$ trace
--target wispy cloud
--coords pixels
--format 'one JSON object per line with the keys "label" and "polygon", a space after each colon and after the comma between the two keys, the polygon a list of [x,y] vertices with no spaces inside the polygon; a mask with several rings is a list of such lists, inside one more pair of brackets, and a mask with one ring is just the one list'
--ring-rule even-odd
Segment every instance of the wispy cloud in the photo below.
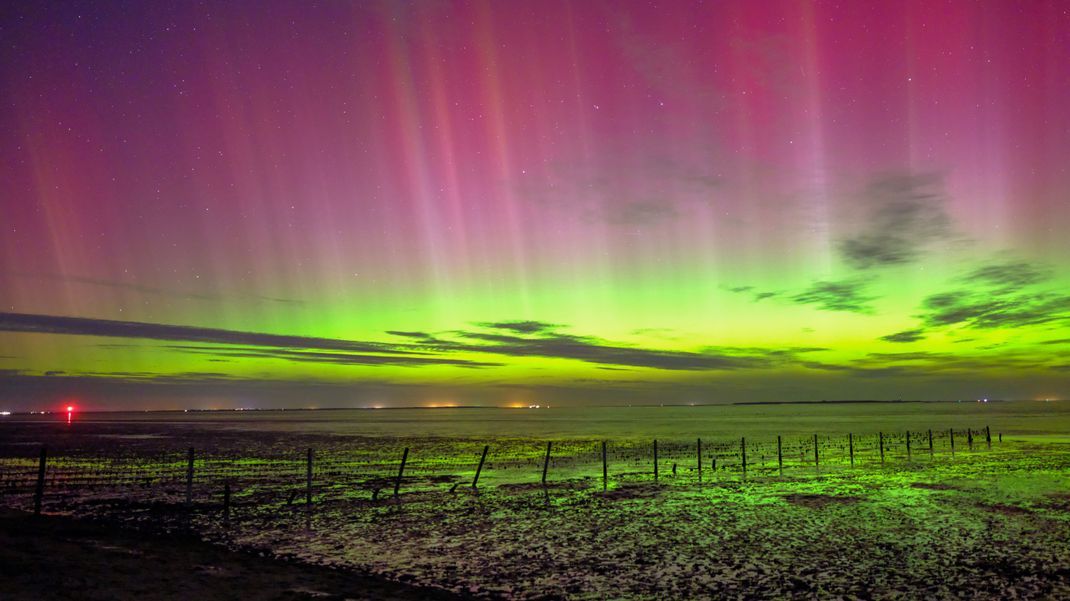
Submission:
{"label": "wispy cloud", "polygon": [[865,225],[859,233],[841,241],[839,248],[842,258],[851,267],[862,270],[913,262],[919,257],[925,246],[944,237],[950,230],[950,221],[944,209],[947,198],[943,188],[943,177],[938,174],[897,173],[875,177],[866,187],[860,198],[867,212]]}
{"label": "wispy cloud", "polygon": [[488,324],[490,331],[468,331],[454,332],[462,340],[447,347],[476,352],[513,356],[533,356],[576,360],[601,365],[635,367],[680,371],[759,369],[783,364],[794,359],[796,354],[824,350],[817,348],[763,349],[755,348],[710,347],[697,351],[663,350],[634,347],[611,342],[593,337],[572,335],[552,330],[549,324],[529,328],[522,332],[517,331],[515,322],[503,322],[498,324]]}
{"label": "wispy cloud", "polygon": [[867,314],[872,312],[871,302],[876,299],[865,293],[866,282],[858,279],[837,281],[818,281],[813,283],[810,288],[792,296],[791,300],[797,304],[814,305],[823,310]]}
{"label": "wispy cloud", "polygon": [[884,336],[881,337],[881,340],[898,343],[909,343],[918,341],[925,338],[925,330],[917,329],[907,330]]}
{"label": "wispy cloud", "polygon": [[94,336],[115,338],[194,342],[359,352],[379,352],[402,353],[415,352],[389,344],[314,337],[286,335],[140,322],[18,313],[0,313],[0,331]]}
{"label": "wispy cloud", "polygon": [[958,279],[963,287],[927,296],[922,303],[922,313],[918,316],[926,326],[942,327],[959,325],[977,329],[1016,328],[1070,321],[1070,296],[1063,291],[1044,287],[1053,277],[1047,266],[1021,261],[1000,261],[975,268]]}
{"label": "wispy cloud", "polygon": [[504,365],[500,363],[434,356],[419,356],[383,354],[379,355],[251,347],[217,347],[168,345],[166,348],[183,352],[211,355],[216,358],[224,357],[235,358],[273,359],[304,363],[377,366],[387,365],[413,367],[439,365],[473,368],[494,367]]}

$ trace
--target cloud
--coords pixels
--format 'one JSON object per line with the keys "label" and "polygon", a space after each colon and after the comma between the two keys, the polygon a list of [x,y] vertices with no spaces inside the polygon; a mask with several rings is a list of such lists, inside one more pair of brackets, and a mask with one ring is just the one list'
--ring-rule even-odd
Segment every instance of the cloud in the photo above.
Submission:
{"label": "cloud", "polygon": [[969,290],[959,290],[931,295],[924,300],[922,305],[923,313],[919,316],[924,324],[931,327],[943,327],[957,325],[978,329],[1017,328],[1070,320],[1070,296],[1051,292],[1017,293],[974,292]]}
{"label": "cloud", "polygon": [[262,348],[250,347],[227,348],[169,345],[165,348],[184,352],[213,355],[214,357],[274,359],[306,363],[377,366],[384,365],[415,367],[431,365],[442,365],[472,368],[495,367],[504,365],[502,363],[476,361],[461,359],[404,355],[378,355]]}
{"label": "cloud", "polygon": [[884,336],[881,337],[881,340],[898,343],[907,343],[919,341],[925,338],[924,330],[918,329],[907,330]]}
{"label": "cloud", "polygon": [[427,332],[417,331],[409,331],[387,330],[386,333],[394,336],[421,339],[426,339],[433,338],[433,336]]}
{"label": "cloud", "polygon": [[863,270],[913,262],[919,257],[925,246],[946,236],[950,229],[950,221],[944,209],[947,198],[943,188],[943,177],[938,174],[897,173],[877,177],[870,181],[861,196],[861,201],[867,213],[865,226],[861,232],[840,242],[839,251],[845,262],[852,267]]}
{"label": "cloud", "polygon": [[[136,322],[12,313],[0,313],[0,331],[93,336],[202,344],[163,345],[169,350],[209,355],[218,359],[275,359],[298,362],[361,365],[402,365],[406,366],[445,365],[474,368],[499,366],[503,363],[450,357],[450,353],[475,353],[513,357],[542,357],[575,360],[602,366],[640,367],[678,371],[760,369],[793,362],[797,354],[826,350],[809,347],[774,349],[725,347],[710,347],[697,351],[649,349],[609,342],[595,337],[573,335],[559,332],[560,325],[530,320],[479,322],[486,330],[453,332],[449,337],[423,332],[391,330],[391,334],[413,339],[418,343],[395,344],[272,334]],[[124,344],[109,344],[102,347],[131,347]]]}
{"label": "cloud", "polygon": [[507,330],[524,334],[533,334],[533,333],[550,331],[560,326],[544,322],[527,320],[526,321],[483,322],[477,325],[492,329]]}
{"label": "cloud", "polygon": [[1034,264],[1023,261],[1013,261],[982,266],[965,276],[964,281],[977,284],[992,286],[999,288],[1001,293],[1005,293],[1041,283],[1051,278],[1050,271]]}
{"label": "cloud", "polygon": [[810,288],[791,297],[792,301],[798,304],[815,304],[820,310],[849,312],[867,314],[872,312],[871,302],[875,298],[864,294],[865,284],[862,280],[846,280],[842,281],[818,281],[813,283]]}
{"label": "cloud", "polygon": [[1020,328],[1070,321],[1070,296],[1060,289],[1044,289],[1041,285],[1053,279],[1051,270],[1043,265],[1017,260],[1004,260],[977,267],[954,279],[960,287],[927,296],[921,303],[921,313],[917,315],[922,324],[928,327],[947,327],[958,326],[975,329]]}
{"label": "cloud", "polygon": [[271,334],[189,326],[180,326],[141,322],[17,313],[0,313],[0,331],[124,338],[276,347],[361,352],[414,353],[415,351],[388,344],[313,337]]}
{"label": "cloud", "polygon": [[[814,352],[826,349],[815,348],[762,349],[758,348],[709,347],[697,352],[640,348],[609,342],[595,337],[579,336],[551,331],[548,324],[541,324],[545,327],[528,332],[511,333],[468,331],[454,332],[465,341],[451,343],[445,348],[510,356],[533,356],[576,360],[599,365],[635,367],[680,371],[755,369],[766,368],[792,361],[797,353]],[[526,322],[502,322],[512,324]]]}

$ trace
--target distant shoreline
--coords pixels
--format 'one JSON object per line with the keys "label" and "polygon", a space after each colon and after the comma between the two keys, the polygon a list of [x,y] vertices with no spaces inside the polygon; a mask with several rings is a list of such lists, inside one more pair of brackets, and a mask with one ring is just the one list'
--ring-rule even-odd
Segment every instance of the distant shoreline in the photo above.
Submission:
{"label": "distant shoreline", "polygon": [[[621,409],[645,407],[707,407],[779,405],[841,405],[864,404],[933,404],[982,403],[1035,402],[1059,402],[1058,398],[1047,401],[994,399],[979,401],[975,399],[965,400],[935,400],[901,399],[886,400],[870,399],[854,399],[850,400],[751,401],[745,401],[714,403],[680,403],[575,406],[567,405],[559,405],[552,408],[594,408]],[[139,409],[93,410],[76,411],[74,415],[113,414],[118,413],[155,414],[194,413],[198,414],[213,413],[265,413],[333,411],[380,411],[405,410],[483,409],[522,410],[530,408],[487,405],[461,405],[432,407],[411,405],[392,407],[345,407],[293,408],[165,409]],[[10,411],[2,414],[3,417],[10,417],[34,415],[66,415],[64,411]],[[536,410],[551,409],[546,406]]]}
{"label": "distant shoreline", "polygon": [[[935,400],[931,401],[919,400],[907,400],[897,399],[895,400],[823,400],[801,401],[747,401],[730,403],[733,405],[802,405],[825,404],[890,404],[913,403],[953,403],[962,401],[945,401]],[[989,401],[985,402],[1002,402],[1002,401]]]}

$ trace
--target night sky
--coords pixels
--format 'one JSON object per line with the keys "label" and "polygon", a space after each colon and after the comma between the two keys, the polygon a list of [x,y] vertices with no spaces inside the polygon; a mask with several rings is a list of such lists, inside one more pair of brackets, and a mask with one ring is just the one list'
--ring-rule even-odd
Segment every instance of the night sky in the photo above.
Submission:
{"label": "night sky", "polygon": [[531,2],[9,2],[0,13],[0,410],[55,408],[73,398],[85,409],[568,403],[707,403],[756,400],[1070,398],[1070,8],[1065,2],[619,2]]}

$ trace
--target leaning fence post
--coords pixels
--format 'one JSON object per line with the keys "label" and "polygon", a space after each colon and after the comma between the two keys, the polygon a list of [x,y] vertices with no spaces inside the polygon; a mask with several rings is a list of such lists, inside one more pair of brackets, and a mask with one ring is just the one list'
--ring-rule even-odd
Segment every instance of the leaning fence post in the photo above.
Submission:
{"label": "leaning fence post", "polygon": [[1001,431],[998,435],[998,439],[999,443],[1002,443],[1002,435]]}
{"label": "leaning fence post", "polygon": [[312,502],[313,478],[313,448],[307,448],[306,465],[306,507],[310,509]]}
{"label": "leaning fence post", "polygon": [[972,429],[973,428],[969,428],[968,430],[967,428],[968,446],[968,450],[972,451],[973,440]]}
{"label": "leaning fence post", "polygon": [[654,468],[654,479],[656,483],[659,477],[658,458],[658,446],[657,441],[655,438],[653,442]]}
{"label": "leaning fence post", "polygon": [[229,525],[230,519],[230,513],[231,493],[229,481],[224,481],[223,502],[223,519],[224,525]]}
{"label": "leaning fence post", "polygon": [[950,450],[953,458],[955,454],[955,448],[954,429],[950,427],[949,431],[950,439]]}
{"label": "leaning fence post", "polygon": [[908,462],[911,461],[911,446],[910,433],[909,429],[906,433],[906,450],[907,458]]}
{"label": "leaning fence post", "polygon": [[777,450],[778,466],[779,474],[782,478],[783,474],[783,467],[782,444],[782,439],[781,435],[777,435]]}
{"label": "leaning fence post", "polygon": [[850,464],[853,468],[854,464],[854,456],[853,437],[853,433],[849,433],[849,452]]}
{"label": "leaning fence post", "polygon": [[40,450],[39,458],[38,475],[35,489],[34,500],[34,515],[40,515],[42,505],[45,481],[47,454],[46,447],[42,446]]}
{"label": "leaning fence post", "polygon": [[991,446],[992,444],[991,437],[990,428],[987,424],[985,428],[985,432],[986,444],[988,449],[991,450]]}
{"label": "leaning fence post", "polygon": [[485,445],[473,480],[472,487],[474,489],[476,489],[479,477],[489,450],[489,445]]}
{"label": "leaning fence post", "polygon": [[398,474],[394,484],[393,496],[398,498],[401,483],[409,451],[409,447],[404,447],[403,454],[401,461]]}
{"label": "leaning fence post", "polygon": [[747,467],[746,450],[745,437],[741,437],[741,454],[742,474],[745,478]]}
{"label": "leaning fence post", "polygon": [[879,432],[879,444],[880,456],[881,464],[883,465],[885,460],[883,434],[883,432]]}
{"label": "leaning fence post", "polygon": [[928,438],[930,455],[930,459],[933,459],[934,450],[932,430],[930,428],[928,431]]}
{"label": "leaning fence post", "polygon": [[608,471],[607,448],[607,441],[602,441],[602,463],[603,471],[603,489],[605,492],[608,488]]}
{"label": "leaning fence post", "polygon": [[819,470],[819,454],[818,439],[818,435],[814,434],[813,438],[814,446],[815,470]]}
{"label": "leaning fence post", "polygon": [[698,482],[701,483],[702,481],[702,447],[701,438],[697,438],[697,468]]}
{"label": "leaning fence post", "polygon": [[550,458],[552,441],[547,441],[547,444],[542,473],[542,477],[541,481],[543,486],[545,486],[547,477],[548,466]]}
{"label": "leaning fence post", "polygon": [[192,503],[192,487],[194,475],[194,457],[195,451],[193,447],[188,448],[187,467],[186,492],[185,504],[188,508]]}

